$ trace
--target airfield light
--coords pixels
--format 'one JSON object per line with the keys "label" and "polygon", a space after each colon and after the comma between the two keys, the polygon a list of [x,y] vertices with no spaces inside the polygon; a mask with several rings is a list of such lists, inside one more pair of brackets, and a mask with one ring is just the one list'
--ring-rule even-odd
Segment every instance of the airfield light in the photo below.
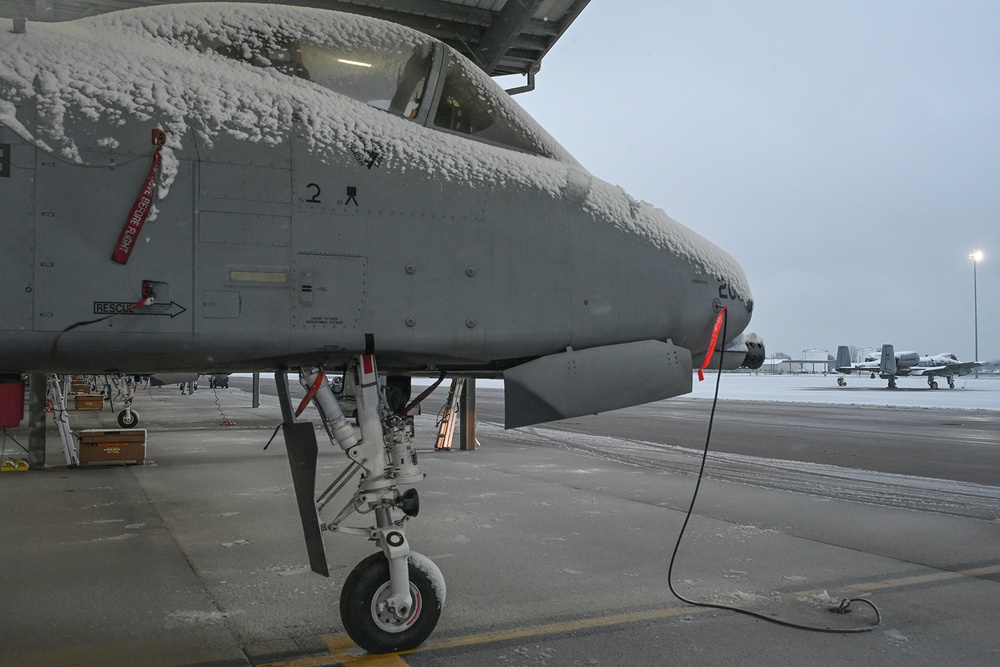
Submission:
{"label": "airfield light", "polygon": [[[969,255],[969,259],[973,260],[974,276],[974,318],[975,354],[973,361],[978,361],[979,357],[978,352],[978,307],[977,284],[977,265],[984,257],[984,253],[980,250],[976,250]],[[975,371],[975,377],[978,377],[978,366]]]}

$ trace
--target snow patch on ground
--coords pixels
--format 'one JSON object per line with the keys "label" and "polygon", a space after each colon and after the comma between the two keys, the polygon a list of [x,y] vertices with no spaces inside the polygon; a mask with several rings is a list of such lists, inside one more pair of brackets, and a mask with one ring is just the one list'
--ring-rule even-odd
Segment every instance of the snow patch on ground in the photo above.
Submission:
{"label": "snow patch on ground", "polygon": [[167,613],[166,618],[167,627],[175,627],[179,625],[195,626],[204,625],[216,625],[222,622],[232,614],[232,612],[211,611],[179,610]]}
{"label": "snow patch on ground", "polygon": [[[854,376],[848,377],[848,387],[837,386],[837,374],[821,375],[807,375],[723,374],[719,388],[720,400],[758,401],[898,407],[905,408],[950,408],[970,410],[1000,410],[1000,377],[966,376],[956,378],[956,389],[929,389],[924,378],[898,378],[898,390],[887,390],[885,380]],[[717,376],[708,373],[704,382],[694,382],[693,391],[687,397],[712,399],[715,391]]]}

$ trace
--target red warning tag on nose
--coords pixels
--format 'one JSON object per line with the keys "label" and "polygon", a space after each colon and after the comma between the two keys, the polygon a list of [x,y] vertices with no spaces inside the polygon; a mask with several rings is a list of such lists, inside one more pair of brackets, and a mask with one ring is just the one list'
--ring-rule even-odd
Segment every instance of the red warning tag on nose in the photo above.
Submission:
{"label": "red warning tag on nose", "polygon": [[719,313],[714,326],[704,361],[698,371],[699,381],[704,381],[704,376],[703,371],[710,363],[714,353],[718,340],[718,338],[728,307],[724,307]]}

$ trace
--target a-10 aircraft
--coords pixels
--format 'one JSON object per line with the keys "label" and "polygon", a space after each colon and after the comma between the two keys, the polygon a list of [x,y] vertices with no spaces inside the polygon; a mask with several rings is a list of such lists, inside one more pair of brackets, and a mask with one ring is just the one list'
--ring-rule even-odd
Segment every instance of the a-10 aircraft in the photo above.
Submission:
{"label": "a-10 aircraft", "polygon": [[[441,42],[397,24],[343,13],[280,6],[201,3],[124,11],[62,24],[0,21],[0,207],[4,214],[0,234],[0,372],[8,374],[275,371],[284,420],[283,429],[312,569],[328,576],[322,532],[361,534],[380,548],[347,577],[341,600],[342,624],[357,644],[374,653],[413,648],[433,631],[445,599],[444,580],[435,564],[411,550],[404,529],[420,505],[413,483],[422,479],[404,422],[412,375],[503,376],[508,428],[604,411],[689,393],[693,366],[758,367],[764,359],[763,342],[745,331],[754,305],[744,271],[727,253],[650,205],[589,174],[482,71]],[[297,421],[288,396],[286,370],[297,369],[332,438],[350,460],[336,487],[317,501],[315,490],[317,444],[313,424]],[[324,376],[324,371],[353,373],[361,435],[348,424]],[[356,475],[358,487],[336,518],[321,522],[318,511]],[[344,521],[359,514],[367,525],[351,528]]]}
{"label": "a-10 aircraft", "polygon": [[[868,372],[873,379],[877,376],[888,380],[888,389],[897,389],[896,378],[903,376],[926,376],[929,388],[938,389],[937,377],[946,378],[949,388],[955,388],[954,377],[968,374],[983,364],[979,362],[961,362],[954,353],[923,356],[911,351],[895,353],[893,345],[887,344],[882,347],[881,356],[870,355],[862,362],[852,363],[848,346],[839,346],[836,364],[836,372],[847,374],[857,371],[861,373]],[[845,378],[841,375],[838,379],[838,386],[847,386]]]}

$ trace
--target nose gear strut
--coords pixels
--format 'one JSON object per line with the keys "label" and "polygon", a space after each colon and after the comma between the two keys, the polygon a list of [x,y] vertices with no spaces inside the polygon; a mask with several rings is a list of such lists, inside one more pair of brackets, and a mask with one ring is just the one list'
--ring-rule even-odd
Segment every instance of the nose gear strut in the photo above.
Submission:
{"label": "nose gear strut", "polygon": [[[324,576],[330,576],[322,534],[324,530],[366,537],[382,549],[381,557],[362,560],[345,582],[341,598],[342,622],[350,637],[364,649],[376,653],[410,649],[422,643],[433,630],[444,602],[444,581],[438,568],[428,559],[411,551],[405,533],[406,523],[419,512],[419,498],[414,488],[401,492],[398,486],[412,484],[424,478],[417,465],[417,456],[410,439],[410,426],[405,418],[390,411],[379,383],[374,355],[362,355],[349,371],[355,373],[357,416],[361,432],[360,438],[349,424],[321,368],[300,369],[300,382],[317,407],[329,439],[345,452],[350,463],[321,494],[315,496],[318,447],[314,429],[310,422],[297,422],[289,398],[286,372],[278,371],[275,376],[283,418],[282,427],[311,568]],[[358,487],[337,515],[329,522],[322,522],[320,513],[359,472]],[[343,522],[356,513],[374,516],[374,524],[366,527],[345,526]]]}

